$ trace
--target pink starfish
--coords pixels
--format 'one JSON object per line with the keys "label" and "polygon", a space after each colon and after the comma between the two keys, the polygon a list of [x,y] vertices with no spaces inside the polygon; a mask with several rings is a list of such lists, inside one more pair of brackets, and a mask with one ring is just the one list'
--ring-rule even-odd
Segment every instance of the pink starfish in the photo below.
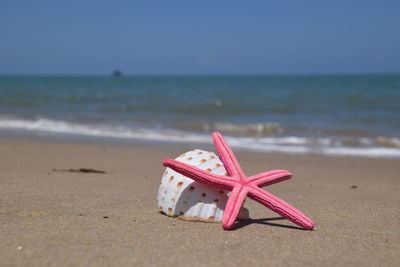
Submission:
{"label": "pink starfish", "polygon": [[230,229],[236,220],[240,209],[243,205],[244,201],[247,196],[279,214],[296,224],[308,230],[312,230],[315,224],[302,213],[284,201],[264,190],[260,188],[292,178],[292,174],[285,170],[274,170],[247,177],[244,173],[233,152],[220,133],[214,132],[212,135],[214,143],[220,158],[228,172],[229,176],[224,176],[213,174],[190,165],[171,159],[165,159],[162,164],[200,183],[212,185],[221,189],[231,191],[223,216],[222,225],[225,230]]}

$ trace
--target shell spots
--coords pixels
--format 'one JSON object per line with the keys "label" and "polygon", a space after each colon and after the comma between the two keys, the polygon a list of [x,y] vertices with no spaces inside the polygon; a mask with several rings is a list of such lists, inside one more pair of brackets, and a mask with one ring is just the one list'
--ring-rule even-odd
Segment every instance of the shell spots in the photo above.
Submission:
{"label": "shell spots", "polygon": [[172,213],[173,210],[170,206],[168,209],[168,212]]}
{"label": "shell spots", "polygon": [[201,159],[200,162],[202,163],[204,163],[208,160],[204,159]]}
{"label": "shell spots", "polygon": [[192,160],[193,158],[192,157],[188,157],[187,160]]}
{"label": "shell spots", "polygon": [[178,182],[176,186],[179,188],[182,187],[183,183],[182,181],[180,182]]}
{"label": "shell spots", "polygon": [[213,202],[218,203],[219,201],[219,199],[217,198],[213,200],[215,201]]}
{"label": "shell spots", "polygon": [[206,197],[206,193],[203,192],[201,195],[202,197]]}
{"label": "shell spots", "polygon": [[201,152],[196,153],[200,155],[204,153],[200,151]]}
{"label": "shell spots", "polygon": [[169,182],[172,182],[174,178],[174,176],[172,176],[169,178]]}
{"label": "shell spots", "polygon": [[206,170],[207,172],[211,172],[213,170],[211,168],[207,168]]}
{"label": "shell spots", "polygon": [[159,209],[161,211],[164,209],[160,206]]}
{"label": "shell spots", "polygon": [[215,217],[213,216],[209,216],[208,219],[210,220],[214,220]]}
{"label": "shell spots", "polygon": [[179,158],[181,158],[185,156],[185,153],[184,153],[180,155]]}
{"label": "shell spots", "polygon": [[171,198],[171,201],[174,202],[177,200],[175,198]]}
{"label": "shell spots", "polygon": [[166,171],[165,171],[163,176],[166,176],[168,173],[167,169]]}
{"label": "shell spots", "polygon": [[221,164],[220,163],[216,163],[215,166],[217,167],[221,167]]}
{"label": "shell spots", "polygon": [[194,186],[190,186],[188,190],[191,192],[192,192],[196,189],[195,188]]}
{"label": "shell spots", "polygon": [[179,213],[180,216],[183,216],[184,214],[183,210],[182,212],[181,210]]}
{"label": "shell spots", "polygon": [[225,172],[224,175],[227,176],[229,175],[228,172]]}
{"label": "shell spots", "polygon": [[225,192],[221,190],[220,192],[219,190],[219,194],[223,195],[224,193]]}
{"label": "shell spots", "polygon": [[216,157],[212,155],[210,157],[211,159],[215,159]]}

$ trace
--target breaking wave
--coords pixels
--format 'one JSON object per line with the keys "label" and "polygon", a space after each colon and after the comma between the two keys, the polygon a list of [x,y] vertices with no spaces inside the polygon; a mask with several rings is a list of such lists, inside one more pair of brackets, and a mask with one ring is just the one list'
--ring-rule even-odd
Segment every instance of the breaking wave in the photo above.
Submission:
{"label": "breaking wave", "polygon": [[[242,150],[294,154],[317,154],[343,156],[352,156],[378,158],[400,158],[400,139],[396,137],[385,137],[381,136],[372,138],[360,137],[324,137],[318,138],[294,136],[260,136],[249,134],[258,132],[281,133],[281,127],[277,124],[260,124],[246,125],[241,128],[237,125],[225,123],[211,126],[208,128],[202,128],[203,131],[220,131],[225,133],[227,141],[234,147]],[[98,124],[86,124],[55,120],[44,118],[32,119],[25,119],[6,117],[0,117],[0,129],[43,132],[65,135],[73,135],[131,139],[153,141],[181,143],[190,143],[209,144],[211,140],[208,133],[200,133],[195,131],[198,126],[192,126],[190,130],[165,129],[140,127],[133,127]],[[229,135],[232,133],[240,133],[246,136],[241,136]]]}

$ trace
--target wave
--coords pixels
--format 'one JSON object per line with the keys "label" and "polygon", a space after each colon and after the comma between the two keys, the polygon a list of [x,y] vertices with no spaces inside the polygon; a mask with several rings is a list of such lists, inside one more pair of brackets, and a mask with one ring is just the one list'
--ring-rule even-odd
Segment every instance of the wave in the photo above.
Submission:
{"label": "wave", "polygon": [[[241,150],[246,150],[262,152],[297,154],[317,154],[341,156],[352,156],[378,158],[400,158],[400,139],[395,137],[355,138],[347,138],[338,139],[327,137],[316,138],[293,136],[264,137],[248,136],[226,136],[227,141],[234,147]],[[33,120],[5,117],[0,117],[0,129],[44,132],[58,134],[130,139],[165,142],[184,143],[209,144],[211,140],[208,133],[198,133],[191,131],[185,131],[173,129],[133,128],[121,126],[93,124],[93,125],[54,120],[45,118],[40,118]],[[219,130],[225,133],[225,131],[229,132],[229,128],[237,127],[227,124],[222,127],[220,126],[209,130]],[[266,127],[267,131],[279,129],[279,125],[271,125],[273,124],[258,128]],[[254,127],[250,124],[246,129]]]}
{"label": "wave", "polygon": [[2,118],[0,116],[0,128],[24,130],[41,131],[53,133],[68,134],[91,136],[116,138],[139,139],[162,141],[169,141],[180,142],[183,140],[193,142],[208,142],[210,139],[205,136],[193,134],[185,134],[187,133],[171,130],[167,130],[160,132],[153,129],[139,128],[132,129],[132,128],[122,126],[102,125],[93,125],[74,123],[64,121],[60,121],[42,118],[35,120],[14,119]]}
{"label": "wave", "polygon": [[237,135],[256,136],[258,137],[271,135],[284,132],[280,124],[276,123],[259,123],[243,124],[239,124],[223,122],[193,122],[191,123],[187,123],[178,126],[182,129],[190,131],[206,131],[210,132],[215,131],[220,131],[226,134]]}

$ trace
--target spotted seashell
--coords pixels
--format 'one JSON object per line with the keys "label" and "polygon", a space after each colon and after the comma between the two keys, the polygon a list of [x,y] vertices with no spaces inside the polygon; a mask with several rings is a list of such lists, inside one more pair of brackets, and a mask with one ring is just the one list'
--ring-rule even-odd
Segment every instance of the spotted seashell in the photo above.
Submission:
{"label": "spotted seashell", "polygon": [[[221,222],[228,197],[228,192],[224,190],[220,190],[210,186],[201,184],[169,168],[166,169],[161,180],[157,199],[159,211],[169,216],[176,217],[185,220],[209,222]],[[177,160],[218,175],[229,175],[219,157],[215,153],[202,150],[197,149],[184,153],[175,160]],[[239,219],[248,219],[248,210],[242,207],[239,215]]]}

